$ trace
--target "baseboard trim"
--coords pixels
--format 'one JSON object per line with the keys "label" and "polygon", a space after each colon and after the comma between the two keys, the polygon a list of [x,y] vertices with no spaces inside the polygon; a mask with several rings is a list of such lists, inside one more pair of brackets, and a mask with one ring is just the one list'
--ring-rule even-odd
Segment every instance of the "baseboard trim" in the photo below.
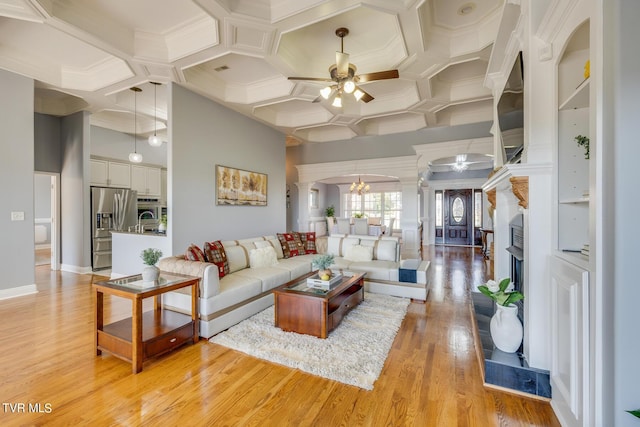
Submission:
{"label": "baseboard trim", "polygon": [[5,289],[0,290],[0,300],[3,300],[23,296],[38,293],[37,286],[34,284],[31,285],[21,286],[13,288]]}
{"label": "baseboard trim", "polygon": [[93,272],[91,268],[92,267],[83,267],[71,265],[63,264],[61,264],[60,269],[60,270],[68,272],[70,272],[78,274],[92,274]]}

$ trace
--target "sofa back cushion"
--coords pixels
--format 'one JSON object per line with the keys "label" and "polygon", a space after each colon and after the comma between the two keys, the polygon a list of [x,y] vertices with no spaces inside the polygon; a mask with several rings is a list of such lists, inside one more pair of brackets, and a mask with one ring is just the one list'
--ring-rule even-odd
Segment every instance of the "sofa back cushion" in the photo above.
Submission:
{"label": "sofa back cushion", "polygon": [[349,247],[360,243],[360,239],[352,237],[329,236],[327,244],[327,253],[336,256],[340,257],[344,257]]}
{"label": "sofa back cushion", "polygon": [[397,261],[397,246],[398,242],[394,240],[378,240],[377,243],[375,253],[376,251],[376,259],[386,261]]}
{"label": "sofa back cushion", "polygon": [[285,257],[282,248],[282,246],[277,238],[273,237],[268,237],[265,241],[259,242],[255,242],[256,249],[257,248],[272,247],[276,253],[277,259],[281,259]]}
{"label": "sofa back cushion", "polygon": [[352,245],[347,248],[344,258],[349,261],[358,262],[365,262],[373,260],[373,247],[369,246],[365,246],[358,244],[356,245]]}
{"label": "sofa back cushion", "polygon": [[254,244],[239,245],[224,245],[227,257],[229,264],[230,274],[235,272],[249,267],[249,254],[252,249],[256,249]]}
{"label": "sofa back cushion", "polygon": [[278,264],[277,257],[274,249],[270,246],[260,248],[252,249],[249,253],[250,268],[270,267]]}

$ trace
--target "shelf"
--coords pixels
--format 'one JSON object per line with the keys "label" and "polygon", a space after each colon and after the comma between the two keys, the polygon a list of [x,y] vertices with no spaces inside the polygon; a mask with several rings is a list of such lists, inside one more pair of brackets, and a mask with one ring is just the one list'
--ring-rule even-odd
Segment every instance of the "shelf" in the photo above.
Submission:
{"label": "shelf", "polygon": [[563,199],[558,202],[561,204],[588,204],[590,200],[589,197],[579,197],[575,198],[571,198]]}
{"label": "shelf", "polygon": [[569,97],[560,105],[559,110],[568,110],[589,107],[590,83],[589,77],[583,81]]}
{"label": "shelf", "polygon": [[589,257],[578,252],[569,252],[559,251],[555,253],[557,257],[585,270],[586,271],[590,271],[589,261]]}

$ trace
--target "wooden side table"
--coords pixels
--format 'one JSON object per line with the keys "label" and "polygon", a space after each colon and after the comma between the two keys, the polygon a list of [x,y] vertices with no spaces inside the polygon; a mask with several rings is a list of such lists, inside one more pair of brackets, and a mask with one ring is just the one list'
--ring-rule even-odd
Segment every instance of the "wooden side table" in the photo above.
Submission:
{"label": "wooden side table", "polygon": [[[118,279],[94,283],[96,328],[95,333],[96,354],[101,355],[103,350],[132,364],[133,374],[141,371],[145,360],[173,350],[187,342],[196,343],[199,339],[198,300],[200,278],[189,276],[162,272],[157,282],[143,282],[140,275],[130,276]],[[132,306],[132,317],[104,325],[103,304],[104,294],[117,296],[131,300]],[[164,293],[176,290],[191,286],[192,303],[191,316],[163,309],[159,296]],[[142,300],[149,297],[154,297],[154,309],[145,313],[142,309]]]}

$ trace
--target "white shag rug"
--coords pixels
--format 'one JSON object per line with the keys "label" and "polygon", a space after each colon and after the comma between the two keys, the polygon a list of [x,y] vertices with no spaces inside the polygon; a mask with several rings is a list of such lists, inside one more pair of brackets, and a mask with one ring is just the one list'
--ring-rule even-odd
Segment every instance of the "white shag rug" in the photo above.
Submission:
{"label": "white shag rug", "polygon": [[274,306],[270,307],[248,319],[211,338],[209,342],[216,343],[240,351],[249,355],[364,389],[371,390],[381,371],[396,334],[406,313],[410,299],[366,293],[364,301],[352,310],[330,334],[326,340],[307,335],[284,331],[274,326]]}

